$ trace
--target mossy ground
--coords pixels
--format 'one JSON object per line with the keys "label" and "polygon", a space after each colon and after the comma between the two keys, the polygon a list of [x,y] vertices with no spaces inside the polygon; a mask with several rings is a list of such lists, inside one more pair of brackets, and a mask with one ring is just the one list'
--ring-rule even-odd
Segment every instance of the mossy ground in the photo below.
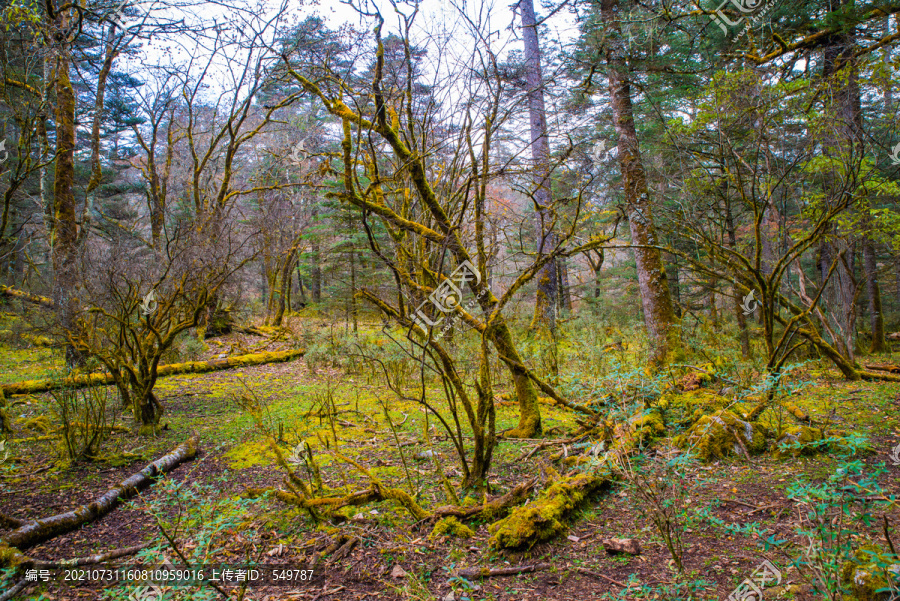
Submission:
{"label": "mossy ground", "polygon": [[[163,428],[154,438],[114,432],[99,462],[69,466],[58,460],[52,440],[20,442],[39,433],[25,426],[50,413],[51,398],[47,395],[11,398],[14,433],[10,439],[14,460],[0,466],[0,513],[23,519],[46,516],[85,502],[198,431],[202,440],[202,457],[171,474],[172,480],[209,483],[222,498],[239,498],[247,487],[279,486],[283,477],[262,429],[275,435],[286,457],[300,440],[310,443],[325,487],[333,491],[360,490],[370,485],[363,475],[326,453],[333,449],[362,464],[386,484],[410,492],[424,508],[450,504],[431,459],[415,458],[431,444],[448,478],[458,485],[461,475],[449,438],[429,419],[427,437],[425,416],[416,402],[398,400],[385,385],[379,367],[351,358],[353,345],[321,319],[292,319],[296,344],[312,349],[302,361],[164,378],[155,389],[166,409]],[[723,599],[766,558],[784,568],[785,578],[799,587],[784,597],[804,599],[805,575],[788,571],[785,557],[763,551],[755,540],[717,527],[697,516],[684,526],[686,576],[675,575],[667,552],[639,501],[625,488],[616,485],[583,501],[558,529],[564,535],[534,546],[524,554],[502,555],[489,546],[488,522],[468,522],[474,536],[429,536],[431,525],[418,525],[394,500],[345,510],[346,523],[318,528],[305,513],[272,500],[257,502],[244,532],[226,542],[227,558],[246,558],[253,549],[287,563],[306,565],[313,559],[315,544],[353,535],[362,540],[338,565],[321,564],[313,595],[346,587],[321,599],[407,598],[441,599],[454,587],[458,598],[506,600],[615,598],[624,592],[616,584],[575,571],[581,566],[623,584],[633,577],[641,586],[618,598]],[[795,507],[785,490],[798,479],[817,481],[833,473],[841,459],[829,451],[779,460],[766,452],[749,463],[740,455],[691,467],[689,505],[732,524],[758,523],[762,529],[793,544]],[[700,389],[665,395],[666,382],[653,381],[635,351],[601,348],[614,339],[580,330],[564,338],[559,355],[565,395],[620,422],[634,415],[635,403],[655,404],[663,397],[668,437],[684,432],[677,424],[697,409],[683,399],[690,395],[713,410],[723,409],[721,399],[733,398],[720,382],[700,381]],[[882,486],[896,494],[900,489],[900,467],[891,466],[886,455],[900,440],[900,384],[843,382],[826,366],[811,362],[791,377],[807,384],[789,397],[821,426],[866,434],[874,451],[860,458],[868,465],[888,462]],[[143,507],[159,493],[152,487],[136,502],[87,527],[28,551],[37,557],[58,559],[123,547],[159,536]],[[561,466],[548,463],[554,446],[524,462],[516,460],[537,442],[504,440],[495,451],[491,482],[497,495],[535,475],[541,488]],[[20,348],[0,345],[0,379],[11,381],[50,376],[60,367],[59,353],[47,348]],[[388,369],[407,384],[408,397],[417,393],[415,374],[376,323],[363,326],[359,337],[366,352],[379,353]],[[535,560],[551,563],[551,570],[476,583],[449,578],[456,567],[504,565]],[[576,414],[542,402],[542,418],[547,438],[564,438],[577,428]],[[209,341],[194,359],[208,359],[231,348],[260,348],[265,339],[240,334]],[[517,403],[499,400],[499,394],[512,392],[504,372],[496,368],[498,431],[518,424]],[[608,557],[598,542],[603,537],[639,538],[645,553],[637,557]],[[797,427],[797,421],[777,404],[762,415],[759,421],[775,434]],[[95,588],[43,586],[32,588],[28,598],[37,599],[41,591],[56,599],[91,598]],[[249,390],[262,401],[261,426],[238,402]],[[640,419],[649,438],[660,435],[656,413]],[[429,401],[445,407],[439,387],[426,381],[425,392]],[[273,588],[251,598],[289,599],[286,588]],[[739,413],[755,405],[750,399],[729,408]],[[408,574],[399,580],[389,575],[396,564]],[[299,472],[314,482],[303,463],[296,463]],[[460,497],[478,504],[480,498],[460,492]],[[337,411],[332,417],[323,409],[330,404]],[[900,358],[882,356],[878,361],[897,362]],[[126,413],[119,423],[131,424]]]}

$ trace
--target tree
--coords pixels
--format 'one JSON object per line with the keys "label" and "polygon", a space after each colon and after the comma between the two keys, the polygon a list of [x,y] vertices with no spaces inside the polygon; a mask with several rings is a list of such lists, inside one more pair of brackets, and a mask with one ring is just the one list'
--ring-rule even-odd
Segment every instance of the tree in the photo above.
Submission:
{"label": "tree", "polygon": [[[470,86],[470,104],[462,124],[438,123],[434,116],[439,107],[426,105],[430,112],[416,114],[418,87],[414,84],[410,59],[412,46],[408,34],[414,14],[404,18],[407,75],[403,91],[384,88],[385,49],[381,33],[382,16],[375,14],[375,75],[367,89],[350,88],[346,78],[316,64],[285,63],[289,74],[342,123],[341,155],[331,159],[342,178],[342,188],[328,195],[361,208],[365,224],[371,217],[380,220],[393,244],[392,257],[370,237],[373,252],[389,268],[400,291],[396,302],[387,302],[370,290],[363,289],[359,294],[377,305],[384,313],[410,327],[413,335],[423,337],[429,347],[441,355],[434,328],[445,310],[487,337],[512,376],[520,406],[519,426],[506,435],[529,438],[542,431],[535,387],[539,381],[518,354],[511,332],[501,312],[516,292],[556,256],[574,233],[574,225],[548,253],[538,257],[516,277],[508,290],[501,295],[478,286],[486,271],[485,214],[486,184],[496,176],[491,151],[495,136],[512,110],[504,101],[502,79],[493,53],[480,41],[471,58],[481,65],[480,72],[467,72],[463,82]],[[474,295],[484,316],[481,320],[459,303],[458,291],[446,298],[450,275],[463,267],[471,275],[454,282]],[[427,297],[447,299],[451,304],[416,310],[416,305]],[[602,245],[605,240],[594,240],[564,252],[573,254]],[[380,154],[385,144],[391,155]],[[437,170],[434,160],[439,160],[443,168]],[[405,298],[415,301],[411,307]]]}
{"label": "tree", "polygon": [[[536,210],[536,235],[539,255],[544,255],[555,246],[554,226],[556,220],[554,216],[551,183],[550,148],[544,99],[544,85],[541,66],[541,55],[538,37],[538,26],[532,0],[519,0],[518,7],[521,13],[524,47],[524,64],[526,91],[529,113],[530,142],[534,188],[533,199]],[[555,335],[560,276],[558,262],[555,258],[546,262],[537,277],[537,289],[532,327],[548,329]]]}
{"label": "tree", "polygon": [[626,50],[619,23],[619,0],[602,0],[600,14],[606,33],[607,41],[602,51],[608,73],[610,98],[618,141],[618,155],[624,183],[625,205],[633,242],[645,324],[651,339],[651,358],[658,364],[665,362],[678,345],[676,319],[656,234],[651,201],[635,126]]}

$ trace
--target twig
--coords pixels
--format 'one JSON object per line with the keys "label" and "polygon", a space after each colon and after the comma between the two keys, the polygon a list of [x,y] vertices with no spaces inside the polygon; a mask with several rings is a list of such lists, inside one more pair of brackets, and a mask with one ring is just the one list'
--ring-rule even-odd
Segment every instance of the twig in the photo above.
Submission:
{"label": "twig", "polygon": [[757,508],[750,511],[747,515],[751,515],[755,513],[763,511],[767,509],[775,508],[780,506],[780,503],[776,503],[768,505],[762,506],[761,506]]}
{"label": "twig", "polygon": [[484,578],[500,576],[507,576],[547,569],[552,566],[547,563],[536,563],[531,564],[507,567],[508,568],[490,568],[484,567],[466,568],[458,571],[458,575],[467,578]]}
{"label": "twig", "polygon": [[604,575],[585,568],[579,567],[575,567],[576,571],[593,577],[602,579],[623,588],[628,588],[627,585]]}
{"label": "twig", "polygon": [[888,519],[886,515],[883,515],[883,531],[888,545],[895,557],[900,557],[897,552],[889,535]]}
{"label": "twig", "polygon": [[759,509],[759,506],[733,499],[726,499],[722,500],[725,502],[729,502],[741,505],[755,510]]}

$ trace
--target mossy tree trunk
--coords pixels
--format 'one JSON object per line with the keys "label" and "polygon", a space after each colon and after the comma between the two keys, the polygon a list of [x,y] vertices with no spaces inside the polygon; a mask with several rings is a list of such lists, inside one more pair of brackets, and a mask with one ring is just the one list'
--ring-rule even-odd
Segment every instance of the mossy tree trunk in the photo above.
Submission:
{"label": "mossy tree trunk", "polygon": [[[66,364],[74,367],[82,361],[71,340],[79,336],[76,320],[78,284],[78,254],[77,250],[78,232],[73,186],[74,182],[74,155],[76,140],[75,116],[76,109],[74,89],[70,79],[70,57],[67,43],[62,43],[56,57],[55,75],[56,107],[56,141],[57,149],[54,182],[55,209],[53,235],[50,241],[52,265],[54,274],[53,297],[59,323],[65,336],[71,341],[66,347]],[[60,11],[55,22],[57,31],[68,31],[68,11]]]}
{"label": "mossy tree trunk", "polygon": [[608,71],[610,99],[618,141],[619,161],[624,183],[625,203],[637,268],[637,272],[645,323],[651,340],[651,360],[658,365],[664,363],[678,344],[675,315],[666,274],[657,240],[648,188],[635,125],[629,78],[630,74],[619,24],[619,0],[601,0],[601,15],[607,32],[604,46]]}

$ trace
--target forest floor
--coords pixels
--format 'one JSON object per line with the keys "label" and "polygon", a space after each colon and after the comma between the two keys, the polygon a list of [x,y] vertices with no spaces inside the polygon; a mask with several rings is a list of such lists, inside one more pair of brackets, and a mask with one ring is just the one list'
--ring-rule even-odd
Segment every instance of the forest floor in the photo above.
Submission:
{"label": "forest floor", "polygon": [[[84,504],[196,433],[201,436],[201,454],[104,518],[27,551],[30,556],[50,560],[79,557],[147,542],[153,545],[138,556],[116,561],[123,566],[154,566],[164,559],[179,568],[185,564],[160,538],[160,525],[176,538],[183,556],[196,566],[235,566],[254,562],[289,569],[309,569],[317,552],[333,541],[356,537],[360,541],[344,558],[318,562],[310,580],[248,587],[245,598],[257,601],[282,599],[313,600],[437,599],[442,600],[725,599],[766,560],[782,573],[781,583],[765,591],[765,599],[813,599],[814,572],[790,565],[810,542],[797,532],[807,508],[787,492],[796,483],[822,483],[848,460],[831,453],[777,460],[767,453],[748,461],[742,456],[688,466],[685,479],[669,484],[680,493],[685,572],[679,575],[643,501],[624,483],[604,488],[571,517],[567,534],[518,554],[500,553],[489,547],[487,524],[473,524],[474,538],[429,537],[429,527],[416,523],[402,507],[390,501],[362,507],[344,524],[315,525],[305,513],[272,498],[246,499],[246,488],[280,486],[284,475],[275,461],[266,432],[275,434],[286,453],[299,439],[323,443],[360,462],[385,482],[416,493],[425,508],[448,503],[432,461],[415,458],[427,445],[424,414],[414,402],[399,401],[366,364],[336,366],[320,358],[202,374],[161,379],[156,390],[166,410],[158,437],[138,437],[130,432],[115,432],[99,460],[68,465],[60,461],[55,440],[42,440],[41,416],[51,415],[53,397],[49,394],[13,398],[12,460],[0,466],[0,514],[22,519],[45,517]],[[900,465],[894,465],[889,454],[900,442],[900,383],[846,382],[819,364],[798,375],[807,385],[790,398],[817,419],[867,436],[869,450],[851,458],[861,476],[871,474],[887,495],[900,496]],[[491,482],[497,495],[532,476],[544,484],[551,470],[547,457],[559,445],[523,461],[519,458],[541,441],[502,440],[495,454]],[[86,581],[79,583],[35,583],[23,599],[125,599],[137,593],[135,586]],[[0,382],[50,376],[59,357],[48,350],[0,347]],[[881,513],[888,517],[895,546],[900,542],[900,510],[875,511],[873,524],[849,524],[845,538],[884,544]],[[317,452],[324,483],[333,488],[366,488],[365,478],[345,464],[332,462],[327,453]],[[478,580],[455,576],[455,569],[474,566],[503,567],[536,562],[551,566],[532,573]],[[546,404],[541,406],[547,439],[565,438],[577,425],[570,411]],[[458,483],[459,470],[448,439],[431,422],[429,436],[447,476]],[[211,342],[200,359],[265,342],[253,336],[231,335]],[[607,554],[600,541],[607,537],[638,539],[643,551],[637,556]],[[167,598],[215,598],[211,588],[163,588]],[[500,400],[497,430],[516,425],[517,405]],[[262,403],[261,422],[240,406],[249,389]],[[338,413],[332,418],[317,415],[331,398]],[[670,438],[654,441],[655,449],[669,449]],[[897,356],[881,356],[876,362],[892,364]],[[779,543],[766,549],[759,536]],[[127,414],[118,423],[132,424]]]}

